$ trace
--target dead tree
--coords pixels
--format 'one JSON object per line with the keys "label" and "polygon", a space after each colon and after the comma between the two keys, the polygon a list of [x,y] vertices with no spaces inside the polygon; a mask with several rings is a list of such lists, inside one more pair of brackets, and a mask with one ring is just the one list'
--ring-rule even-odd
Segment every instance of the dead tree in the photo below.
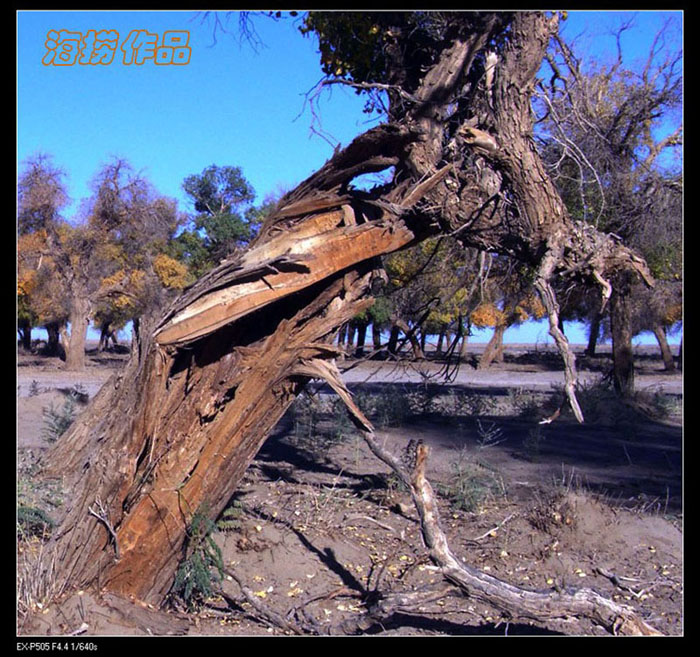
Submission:
{"label": "dead tree", "polygon": [[[538,13],[454,15],[449,38],[419,82],[407,92],[393,94],[406,106],[386,123],[361,135],[281,200],[246,253],[224,262],[188,289],[152,327],[141,326],[126,370],[110,380],[71,429],[47,455],[45,474],[63,477],[71,501],[53,539],[60,577],[71,586],[93,586],[156,604],[165,600],[184,548],[188,524],[196,510],[206,509],[213,518],[223,510],[255,455],[289,405],[310,379],[325,379],[343,397],[356,423],[370,439],[373,429],[355,407],[334,366],[336,331],[372,302],[367,294],[380,256],[401,249],[438,232],[454,232],[465,245],[507,253],[537,266],[535,284],[550,314],[551,332],[565,359],[568,396],[577,413],[574,359],[559,328],[553,276],[572,276],[607,281],[617,270],[635,270],[647,276],[643,262],[613,239],[572,222],[548,178],[531,138],[530,89],[557,18]],[[581,615],[594,618],[613,631],[640,633],[653,631],[626,608],[587,594],[528,592],[470,569],[459,569],[444,540],[427,482],[419,469],[409,478],[430,552],[448,580],[464,593],[534,619]],[[395,167],[394,183],[373,193],[353,191],[349,184],[359,174]],[[500,43],[490,90],[475,72],[493,40]],[[393,463],[391,456],[376,450],[377,455]]]}

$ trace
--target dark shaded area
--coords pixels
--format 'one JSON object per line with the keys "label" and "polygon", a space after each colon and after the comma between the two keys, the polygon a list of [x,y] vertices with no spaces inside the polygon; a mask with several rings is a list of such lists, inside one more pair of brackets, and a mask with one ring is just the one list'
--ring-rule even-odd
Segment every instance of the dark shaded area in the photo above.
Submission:
{"label": "dark shaded area", "polygon": [[[674,512],[682,510],[682,428],[649,421],[621,424],[615,427],[600,426],[593,423],[581,425],[572,420],[558,420],[547,426],[508,417],[481,417],[481,422],[492,422],[502,430],[503,442],[493,449],[505,450],[513,458],[552,466],[552,470],[576,472],[576,483],[617,503],[648,501],[657,501],[657,508]],[[447,432],[439,439],[441,444],[458,449],[464,445],[464,438]],[[467,418],[464,423],[471,437],[466,439],[475,445],[477,433],[476,418]],[[537,436],[537,444],[533,446],[533,435]]]}
{"label": "dark shaded area", "polygon": [[[542,466],[542,470],[576,473],[576,483],[619,504],[655,504],[657,510],[676,512],[682,510],[683,430],[681,426],[658,421],[606,394],[589,402],[590,408],[584,410],[591,419],[583,424],[577,423],[566,409],[551,425],[538,423],[558,407],[561,399],[557,392],[532,394],[513,415],[493,415],[488,413],[489,405],[495,401],[507,401],[512,392],[505,388],[478,388],[455,385],[421,384],[364,383],[348,385],[354,395],[399,397],[414,394],[425,407],[412,409],[393,429],[419,430],[422,438],[436,447],[458,451],[464,448],[477,450],[480,430],[479,424],[496,426],[500,432],[499,444],[487,450],[495,461],[510,458]],[[337,475],[338,465],[329,460],[322,449],[315,450],[291,438],[294,412],[292,408],[262,448],[257,458],[262,473],[268,477],[298,481],[295,470],[319,474]],[[442,413],[427,410],[438,397],[467,400],[470,408],[483,409],[483,413],[464,411]],[[358,492],[382,485],[379,476],[372,478],[343,469],[344,478],[356,482],[346,486]],[[323,435],[324,424],[333,421],[326,416],[318,424],[318,445],[333,440]],[[319,384],[317,392],[322,395],[334,395],[328,387]]]}
{"label": "dark shaded area", "polygon": [[365,634],[381,634],[389,630],[408,627],[427,632],[432,632],[439,634],[457,636],[556,636],[562,636],[562,633],[522,623],[487,623],[480,625],[467,625],[450,621],[445,619],[435,618],[403,613],[397,613],[381,624],[377,624],[368,630]]}
{"label": "dark shaded area", "polygon": [[[308,483],[308,474],[334,477],[338,476],[338,464],[321,454],[299,445],[289,438],[292,428],[293,409],[287,413],[256,456],[255,464],[261,475],[271,481],[280,480],[297,484]],[[334,481],[334,488],[340,490],[348,490],[358,494],[386,487],[386,478],[383,474],[369,473],[357,473],[343,466],[343,481]]]}

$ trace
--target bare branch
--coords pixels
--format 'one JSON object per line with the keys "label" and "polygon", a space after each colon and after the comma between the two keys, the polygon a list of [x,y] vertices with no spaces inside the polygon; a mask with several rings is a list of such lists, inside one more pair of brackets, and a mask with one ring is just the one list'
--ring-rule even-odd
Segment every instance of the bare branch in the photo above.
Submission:
{"label": "bare branch", "polygon": [[535,278],[534,284],[547,311],[549,322],[549,332],[555,342],[564,361],[565,371],[565,393],[571,407],[578,422],[582,423],[584,419],[575,391],[577,380],[575,357],[564,334],[559,327],[559,308],[554,291],[551,285],[550,281],[556,262],[561,258],[555,251],[551,251],[543,258]]}
{"label": "bare branch", "polygon": [[104,524],[109,534],[115,550],[115,557],[118,561],[120,558],[120,553],[117,534],[111,522],[110,523],[108,512],[104,507],[99,497],[95,499],[96,510],[91,507],[93,506],[88,507],[88,513],[96,518]]}

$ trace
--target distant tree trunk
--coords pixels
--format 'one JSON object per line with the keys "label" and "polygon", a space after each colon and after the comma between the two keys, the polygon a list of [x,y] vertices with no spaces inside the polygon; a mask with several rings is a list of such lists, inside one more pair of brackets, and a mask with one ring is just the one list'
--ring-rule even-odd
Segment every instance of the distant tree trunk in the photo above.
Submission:
{"label": "distant tree trunk", "polygon": [[60,337],[59,341],[63,352],[64,360],[67,353],[68,346],[70,342],[70,333],[68,329],[68,324],[64,322],[61,322],[58,327]]}
{"label": "distant tree trunk", "polygon": [[61,325],[56,322],[51,322],[45,325],[45,330],[46,328],[48,338],[47,345],[47,355],[53,357],[65,357],[65,353],[61,343]]}
{"label": "distant tree trunk", "polygon": [[622,272],[617,275],[617,284],[613,286],[613,291],[610,301],[610,316],[612,339],[613,371],[612,378],[615,391],[622,397],[629,398],[634,395],[634,360],[632,342],[630,296],[631,278],[626,272]]}
{"label": "distant tree trunk", "polygon": [[666,335],[666,331],[664,327],[660,325],[654,327],[653,331],[659,346],[665,370],[668,371],[675,371],[675,367],[673,355],[669,346]]}
{"label": "distant tree trunk", "polygon": [[438,335],[438,339],[436,347],[436,353],[438,354],[442,354],[443,350],[443,345],[445,337],[445,333],[444,331],[440,331]]}
{"label": "distant tree trunk", "polygon": [[502,362],[504,349],[503,342],[503,337],[507,327],[504,325],[499,325],[494,328],[494,332],[485,349],[479,361],[478,368],[481,369],[487,369],[494,362]]}
{"label": "distant tree trunk", "polygon": [[110,322],[103,322],[100,327],[100,337],[98,345],[98,352],[109,350],[109,342],[111,340],[114,347],[118,346],[118,341],[116,335],[116,331],[112,326]]}
{"label": "distant tree trunk", "polygon": [[347,349],[347,353],[350,355],[352,349],[355,344],[355,337],[357,330],[357,326],[353,323],[349,323],[347,327],[346,340],[345,344]]}
{"label": "distant tree trunk", "polygon": [[466,323],[463,317],[461,315],[458,321],[458,328],[456,338],[460,340],[459,347],[459,360],[462,362],[466,362],[468,354],[468,340],[470,331],[470,327]]}
{"label": "distant tree trunk", "polygon": [[85,351],[90,308],[89,303],[83,296],[78,296],[73,299],[71,311],[69,316],[70,330],[70,335],[69,340],[66,346],[66,370],[73,371],[79,371],[84,369],[85,365]]}
{"label": "distant tree trunk", "polygon": [[678,357],[678,370],[682,370],[683,359],[682,356],[682,350],[683,342],[682,338],[681,338],[679,346]]}
{"label": "distant tree trunk", "polygon": [[415,333],[416,327],[410,327],[403,319],[395,319],[395,326],[399,328],[405,335],[404,344],[407,340],[411,345],[414,360],[424,360],[425,358],[424,351],[419,340],[416,338]]}
{"label": "distant tree trunk", "polygon": [[364,350],[367,332],[368,325],[365,321],[357,324],[357,341],[355,353],[355,357],[360,358],[364,356]]}
{"label": "distant tree trunk", "polygon": [[31,337],[32,327],[28,321],[20,321],[18,324],[18,329],[20,337],[20,343],[23,349],[27,351],[31,351]]}
{"label": "distant tree trunk", "polygon": [[375,322],[373,322],[372,327],[372,331],[373,347],[375,351],[380,350],[382,346],[381,333],[381,327]]}
{"label": "distant tree trunk", "polygon": [[584,354],[590,357],[595,356],[598,338],[600,333],[601,317],[600,313],[596,312],[592,318],[589,329],[588,344]]}
{"label": "distant tree trunk", "polygon": [[468,340],[469,336],[467,332],[465,332],[462,337],[460,346],[459,357],[462,362],[466,362],[468,358],[469,353],[468,348]]}
{"label": "distant tree trunk", "polygon": [[395,355],[397,354],[398,342],[400,335],[400,331],[399,327],[394,324],[391,328],[390,335],[387,347],[389,353]]}
{"label": "distant tree trunk", "polygon": [[346,324],[339,328],[337,341],[339,346],[345,346],[348,334],[348,325]]}

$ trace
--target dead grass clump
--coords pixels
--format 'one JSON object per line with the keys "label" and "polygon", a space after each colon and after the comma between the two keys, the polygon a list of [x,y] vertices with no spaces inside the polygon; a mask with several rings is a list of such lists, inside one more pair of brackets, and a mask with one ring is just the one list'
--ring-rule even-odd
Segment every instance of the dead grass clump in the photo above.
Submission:
{"label": "dead grass clump", "polygon": [[576,510],[570,493],[561,490],[553,489],[542,495],[538,495],[534,503],[527,511],[525,517],[531,526],[540,531],[553,536],[559,536],[563,530],[576,528]]}
{"label": "dead grass clump", "polygon": [[452,471],[448,482],[439,486],[440,493],[448,499],[453,509],[470,512],[476,511],[483,505],[497,498],[505,497],[506,492],[504,480],[497,470],[483,460],[475,459],[465,450],[461,450],[458,456],[452,465]]}
{"label": "dead grass clump", "polygon": [[46,549],[46,543],[38,537],[24,534],[18,525],[20,535],[17,547],[17,595],[18,633],[30,615],[44,612],[54,600],[60,596],[64,587],[58,582],[56,571],[56,558],[54,552]]}

